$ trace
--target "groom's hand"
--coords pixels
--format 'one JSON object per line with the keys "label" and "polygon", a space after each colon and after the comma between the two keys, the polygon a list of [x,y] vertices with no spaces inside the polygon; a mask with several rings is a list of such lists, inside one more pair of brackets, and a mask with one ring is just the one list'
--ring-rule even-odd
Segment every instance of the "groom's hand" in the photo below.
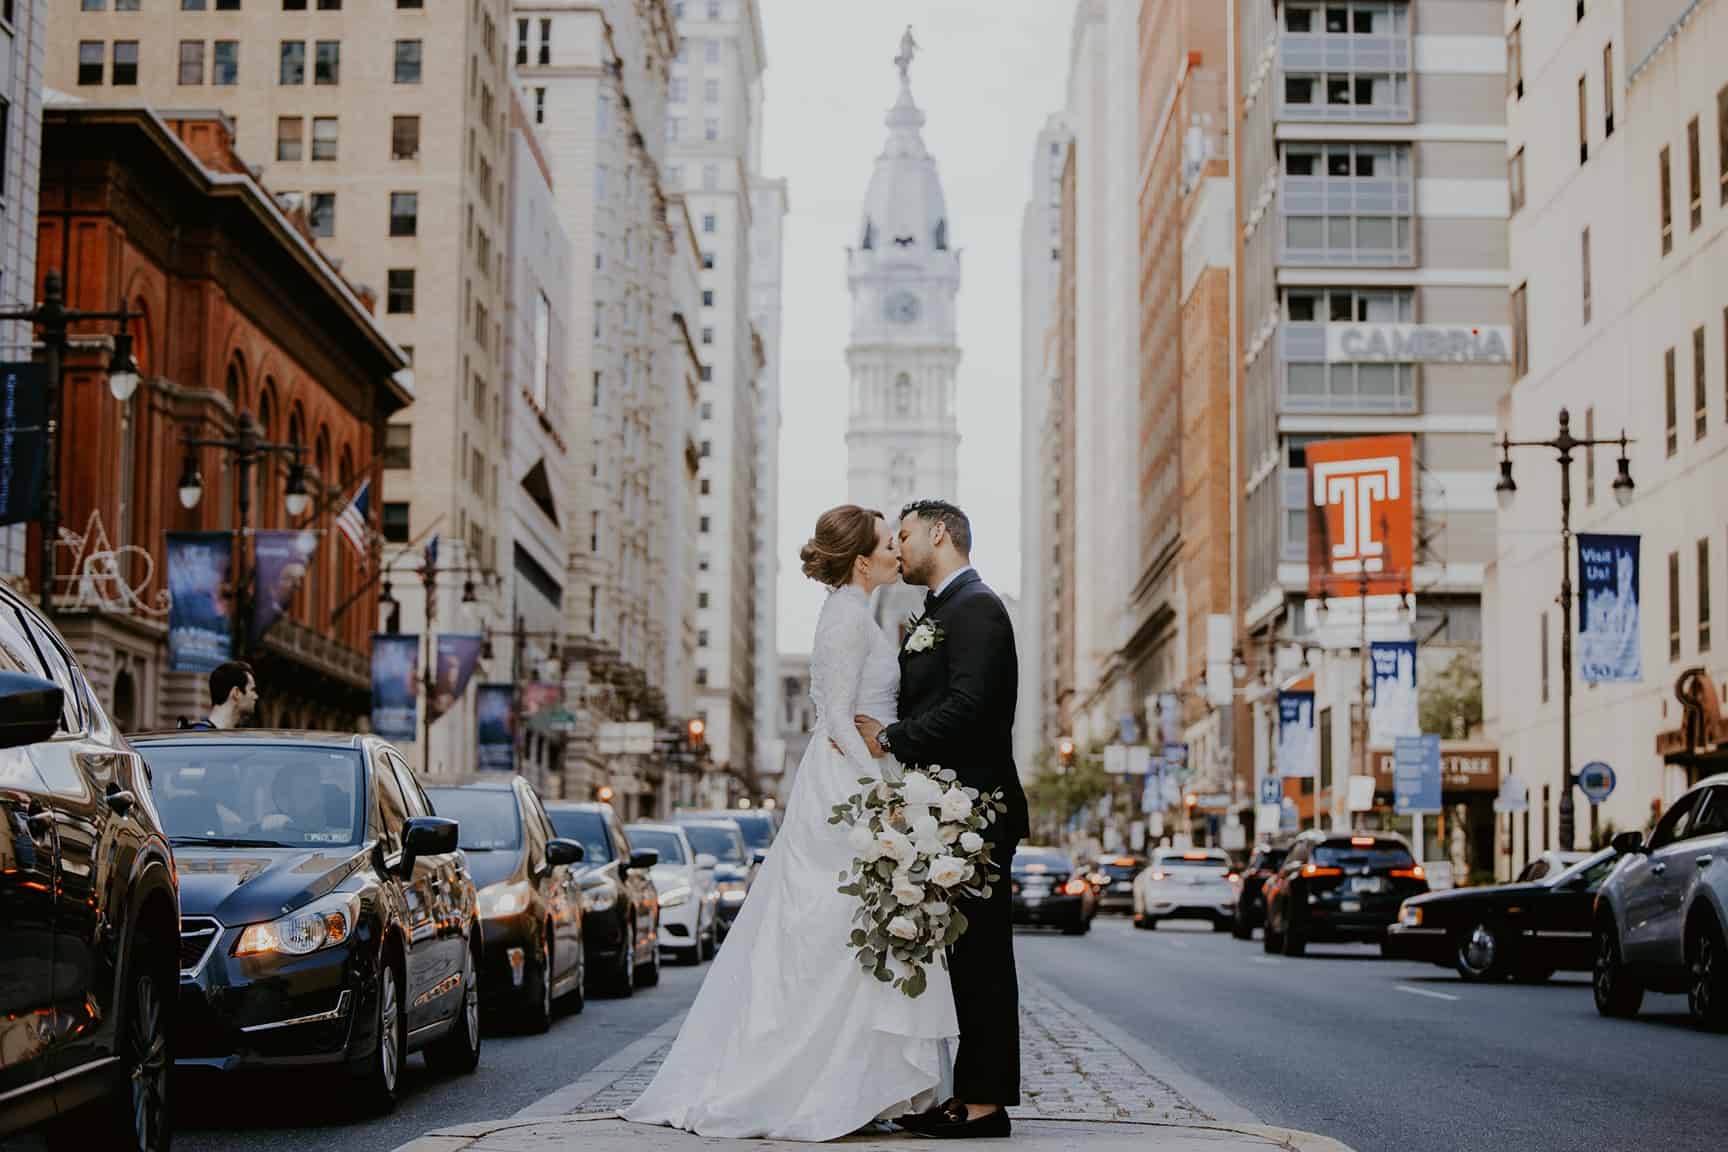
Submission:
{"label": "groom's hand", "polygon": [[877,740],[877,735],[882,731],[883,727],[879,722],[868,716],[859,715],[854,718],[857,729],[864,742],[869,753],[874,758],[882,758],[883,754]]}

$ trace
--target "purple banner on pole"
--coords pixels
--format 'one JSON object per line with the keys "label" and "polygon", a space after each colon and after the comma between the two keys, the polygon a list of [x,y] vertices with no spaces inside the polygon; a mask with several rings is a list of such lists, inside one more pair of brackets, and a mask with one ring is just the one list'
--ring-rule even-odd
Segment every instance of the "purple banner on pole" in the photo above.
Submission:
{"label": "purple banner on pole", "polygon": [[254,534],[256,594],[251,625],[251,640],[255,645],[279,618],[287,613],[295,594],[312,564],[318,541],[316,534],[308,531],[260,531]]}
{"label": "purple banner on pole", "polygon": [[372,729],[377,736],[392,740],[415,740],[418,736],[417,702],[419,690],[419,639],[418,635],[374,634],[372,641]]}
{"label": "purple banner on pole", "polygon": [[224,532],[206,533],[168,533],[166,542],[170,604],[168,641],[170,668],[175,671],[208,672],[232,658],[234,607],[231,574],[232,557],[231,536]]}
{"label": "purple banner on pole", "polygon": [[0,363],[0,526],[25,522],[37,516],[45,468],[47,365],[30,362]]}
{"label": "purple banner on pole", "polygon": [[512,772],[514,766],[514,727],[513,718],[514,690],[511,684],[481,684],[477,690],[476,706],[478,723],[478,762],[481,770]]}
{"label": "purple banner on pole", "polygon": [[442,634],[437,637],[432,697],[429,707],[429,722],[435,722],[452,709],[463,696],[477,665],[483,643],[483,636],[479,634]]}

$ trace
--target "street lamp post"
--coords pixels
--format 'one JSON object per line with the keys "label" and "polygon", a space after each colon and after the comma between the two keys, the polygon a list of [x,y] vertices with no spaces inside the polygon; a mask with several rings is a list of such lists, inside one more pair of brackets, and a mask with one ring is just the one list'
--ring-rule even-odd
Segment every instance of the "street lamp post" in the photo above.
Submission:
{"label": "street lamp post", "polygon": [[59,429],[62,422],[64,353],[69,341],[69,325],[85,321],[118,322],[122,327],[115,340],[109,367],[109,388],[115,399],[124,402],[129,399],[138,384],[138,367],[132,352],[132,337],[125,327],[130,321],[142,318],[142,314],[123,309],[112,311],[79,311],[65,308],[63,280],[58,270],[49,270],[44,277],[44,297],[41,303],[29,310],[0,312],[0,320],[27,322],[40,327],[47,365],[47,420],[44,439],[44,485],[42,497],[40,557],[41,565],[40,605],[45,615],[52,613],[52,592],[55,570],[55,546],[60,524],[58,481]]}
{"label": "street lamp post", "polygon": [[[1495,495],[1502,510],[1510,509],[1516,494],[1511,455],[1512,448],[1546,448],[1555,451],[1561,474],[1561,534],[1562,576],[1559,603],[1561,609],[1562,681],[1562,774],[1559,807],[1559,848],[1566,852],[1574,849],[1574,785],[1572,741],[1572,630],[1571,607],[1573,601],[1570,512],[1571,499],[1570,472],[1574,449],[1616,445],[1621,449],[1612,488],[1616,502],[1622,509],[1630,503],[1635,491],[1626,450],[1632,441],[1623,433],[1617,438],[1578,438],[1571,435],[1569,410],[1562,408],[1558,415],[1558,433],[1552,439],[1514,441],[1503,435],[1499,444],[1503,454]],[[1591,804],[1591,831],[1593,841],[1598,831],[1598,808]]]}
{"label": "street lamp post", "polygon": [[235,562],[239,568],[234,581],[237,592],[232,646],[236,659],[244,656],[251,614],[252,571],[246,560],[246,541],[250,526],[252,469],[276,454],[291,459],[285,490],[285,508],[291,520],[301,518],[310,506],[302,460],[302,446],[297,443],[274,442],[262,438],[262,430],[250,412],[242,411],[238,416],[233,437],[181,437],[180,444],[186,449],[178,489],[180,504],[189,511],[200,503],[203,485],[194,449],[217,448],[231,456],[237,469],[238,543]]}

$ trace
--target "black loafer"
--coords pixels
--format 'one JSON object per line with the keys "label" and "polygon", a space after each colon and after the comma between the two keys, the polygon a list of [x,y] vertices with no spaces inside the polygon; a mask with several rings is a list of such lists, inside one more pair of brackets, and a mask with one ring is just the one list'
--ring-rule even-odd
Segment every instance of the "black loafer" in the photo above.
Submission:
{"label": "black loafer", "polygon": [[1011,1121],[1005,1108],[999,1108],[989,1114],[970,1121],[963,1119],[956,1120],[944,1118],[940,1123],[920,1133],[931,1138],[944,1139],[1005,1138],[1011,1136]]}
{"label": "black loafer", "polygon": [[948,1104],[944,1103],[922,1112],[908,1114],[894,1119],[893,1124],[901,1130],[920,1135],[928,1134],[934,1127],[955,1122],[955,1118],[948,1109]]}

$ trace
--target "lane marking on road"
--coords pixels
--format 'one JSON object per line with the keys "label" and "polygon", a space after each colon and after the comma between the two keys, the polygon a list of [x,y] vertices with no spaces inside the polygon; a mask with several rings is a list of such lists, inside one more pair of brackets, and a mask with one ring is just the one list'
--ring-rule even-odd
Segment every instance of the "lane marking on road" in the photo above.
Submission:
{"label": "lane marking on road", "polygon": [[1447,993],[1411,987],[1406,985],[1396,985],[1396,990],[1414,995],[1452,1002],[1460,1001],[1461,997]]}

